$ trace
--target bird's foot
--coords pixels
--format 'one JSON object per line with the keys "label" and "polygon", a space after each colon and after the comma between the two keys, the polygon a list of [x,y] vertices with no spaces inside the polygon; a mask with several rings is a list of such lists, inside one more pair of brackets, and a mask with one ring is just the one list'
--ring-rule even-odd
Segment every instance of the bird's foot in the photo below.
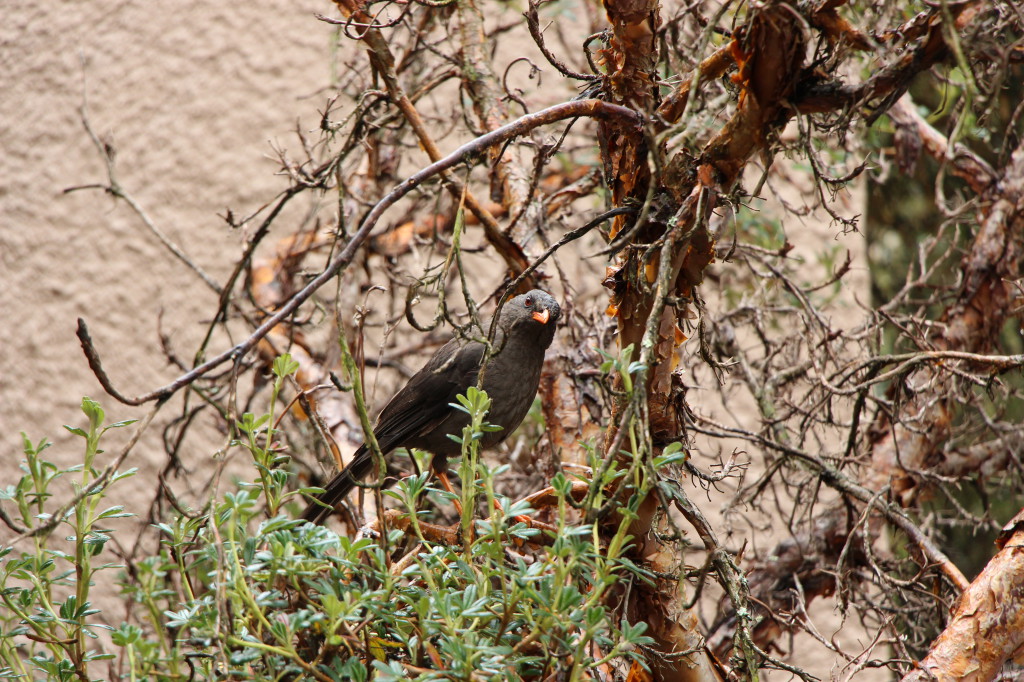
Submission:
{"label": "bird's foot", "polygon": [[446,472],[438,470],[440,471],[436,471],[436,477],[440,483],[443,489],[454,496],[453,503],[457,511],[460,518],[461,518],[463,510],[461,503],[455,490],[448,477]]}
{"label": "bird's foot", "polygon": [[[522,523],[528,527],[535,527],[535,520],[525,515],[515,515],[510,517],[513,523]],[[505,509],[496,498],[493,502],[494,508],[498,515],[504,518],[506,514]]]}

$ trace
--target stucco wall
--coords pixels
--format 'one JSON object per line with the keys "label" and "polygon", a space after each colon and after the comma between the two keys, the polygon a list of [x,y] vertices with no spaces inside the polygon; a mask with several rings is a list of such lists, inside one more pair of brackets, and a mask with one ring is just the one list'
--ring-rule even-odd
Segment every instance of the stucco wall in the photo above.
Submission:
{"label": "stucco wall", "polygon": [[100,399],[114,418],[139,415],[105,396],[86,364],[74,334],[77,317],[85,317],[115,381],[129,395],[167,383],[178,372],[165,364],[158,340],[158,318],[180,352],[193,353],[217,298],[186,265],[171,257],[131,210],[97,190],[62,194],[67,187],[105,181],[104,165],[81,124],[79,110],[85,96],[93,129],[116,147],[119,179],[165,233],[216,279],[223,280],[236,258],[243,238],[217,217],[229,207],[239,215],[252,211],[286,185],[275,173],[270,141],[295,148],[295,124],[315,128],[329,82],[331,28],[315,19],[313,11],[329,12],[331,7],[315,0],[260,0],[248,3],[214,3],[183,0],[74,3],[47,0],[7,4],[0,27],[0,259],[0,319],[0,420],[5,426],[0,437],[2,461],[16,463],[21,449],[19,431],[66,441],[61,424],[77,419],[77,405],[84,394]]}

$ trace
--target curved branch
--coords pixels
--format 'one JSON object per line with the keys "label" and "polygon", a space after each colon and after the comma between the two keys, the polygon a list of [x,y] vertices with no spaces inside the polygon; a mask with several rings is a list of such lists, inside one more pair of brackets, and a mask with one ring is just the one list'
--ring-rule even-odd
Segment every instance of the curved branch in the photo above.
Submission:
{"label": "curved branch", "polygon": [[576,80],[593,81],[600,77],[595,74],[587,74],[576,72],[558,59],[546,46],[540,24],[538,9],[540,2],[536,0],[530,0],[528,4],[528,10],[522,14],[526,18],[528,28],[536,44],[548,62],[562,75]]}
{"label": "curved branch", "polygon": [[384,212],[411,191],[433,177],[507,140],[521,135],[537,127],[570,118],[587,117],[602,119],[617,119],[640,126],[644,121],[640,113],[626,107],[594,99],[561,103],[522,117],[475,139],[463,145],[445,157],[416,173],[398,185],[378,202],[364,218],[350,240],[321,273],[284,303],[276,313],[269,317],[246,339],[162,387],[136,397],[125,396],[116,390],[102,372],[99,356],[90,338],[84,321],[80,317],[78,337],[90,363],[108,394],[126,405],[138,405],[168,397],[207,372],[229,360],[236,360],[253,348],[269,331],[290,315],[314,293],[342,271],[351,262],[359,248],[368,237]]}

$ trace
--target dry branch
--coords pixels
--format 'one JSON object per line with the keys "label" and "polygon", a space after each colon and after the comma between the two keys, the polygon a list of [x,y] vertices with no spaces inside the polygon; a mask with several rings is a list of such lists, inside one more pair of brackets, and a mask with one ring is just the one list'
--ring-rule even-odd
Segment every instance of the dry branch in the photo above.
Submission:
{"label": "dry branch", "polygon": [[[935,348],[982,354],[997,345],[999,334],[1012,308],[1011,301],[1014,296],[1010,282],[1020,277],[1020,261],[1024,246],[1024,145],[1014,152],[1011,162],[984,198],[991,202],[983,206],[983,220],[970,251],[962,261],[962,285],[958,297],[945,311],[943,333],[929,341]],[[932,386],[932,389],[904,402],[899,414],[889,417],[883,416],[875,430],[879,435],[872,448],[872,472],[866,482],[869,488],[878,489],[891,484],[894,497],[907,507],[917,493],[916,472],[935,466],[941,459],[941,450],[951,431],[951,406],[945,397],[952,394],[950,387],[953,377],[937,366],[928,365],[908,374],[901,384],[909,386]]]}
{"label": "dry branch", "polygon": [[108,394],[125,404],[138,405],[168,397],[213,369],[229,361],[238,361],[275,327],[291,315],[317,291],[346,268],[369,236],[384,212],[411,191],[433,177],[494,146],[526,133],[539,126],[566,119],[584,116],[602,119],[616,119],[630,121],[635,126],[639,126],[640,120],[637,113],[627,108],[598,100],[578,100],[553,106],[535,113],[523,116],[500,128],[466,143],[445,157],[416,173],[400,184],[374,205],[345,246],[330,262],[324,270],[290,298],[243,341],[182,375],[167,385],[136,397],[128,397],[116,390],[105,373],[84,321],[79,319],[78,337],[92,369]]}
{"label": "dry branch", "polygon": [[[362,33],[361,38],[368,45],[372,64],[383,78],[392,102],[397,106],[412,128],[420,143],[432,162],[438,162],[443,156],[429,132],[417,109],[400,84],[395,68],[395,60],[386,40],[375,25],[375,19],[365,11],[360,4],[351,0],[335,0],[335,4],[347,18],[367,27]],[[465,205],[480,222],[489,241],[506,262],[510,269],[516,274],[526,267],[526,258],[520,246],[513,240],[504,234],[492,213],[451,174],[444,173],[445,186],[457,202],[465,195]]]}

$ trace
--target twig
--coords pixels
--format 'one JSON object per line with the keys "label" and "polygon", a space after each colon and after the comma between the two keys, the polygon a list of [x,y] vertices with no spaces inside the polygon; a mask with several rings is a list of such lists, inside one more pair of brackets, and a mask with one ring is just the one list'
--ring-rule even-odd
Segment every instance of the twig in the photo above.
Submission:
{"label": "twig", "polygon": [[698,416],[698,420],[711,425],[718,430],[711,430],[697,426],[693,427],[698,432],[716,436],[738,436],[767,448],[792,456],[811,464],[817,469],[822,482],[840,492],[846,493],[866,504],[872,504],[894,525],[906,533],[909,538],[920,547],[925,556],[939,567],[959,591],[965,590],[969,584],[963,574],[932,540],[900,510],[890,503],[886,503],[875,499],[875,493],[856,483],[837,469],[815,455],[787,444],[775,442],[758,434],[738,428],[720,424],[706,417]]}
{"label": "twig", "polygon": [[591,82],[599,78],[597,74],[585,74],[574,71],[556,57],[547,47],[544,40],[543,32],[540,27],[538,8],[542,0],[529,0],[528,9],[523,15],[527,20],[527,25],[535,43],[549,63],[560,73],[569,78]]}
{"label": "twig", "polygon": [[102,142],[91,126],[84,94],[83,103],[79,108],[80,119],[90,139],[104,161],[108,180],[107,184],[92,184],[69,187],[63,190],[64,195],[85,189],[101,189],[114,197],[125,201],[153,234],[175,257],[198,275],[202,281],[216,293],[221,294],[222,290],[220,285],[198,265],[154,223],[145,210],[121,185],[116,175],[115,152],[110,144]]}

